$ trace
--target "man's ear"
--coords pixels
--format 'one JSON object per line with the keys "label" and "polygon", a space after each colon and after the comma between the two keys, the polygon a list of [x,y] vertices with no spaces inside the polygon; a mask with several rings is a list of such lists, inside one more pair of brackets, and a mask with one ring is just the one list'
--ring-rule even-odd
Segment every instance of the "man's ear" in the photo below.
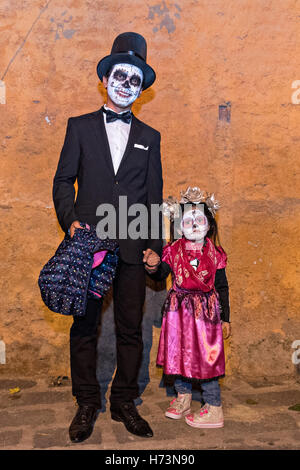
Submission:
{"label": "man's ear", "polygon": [[105,76],[103,76],[103,84],[105,88],[107,88],[108,82],[108,78]]}

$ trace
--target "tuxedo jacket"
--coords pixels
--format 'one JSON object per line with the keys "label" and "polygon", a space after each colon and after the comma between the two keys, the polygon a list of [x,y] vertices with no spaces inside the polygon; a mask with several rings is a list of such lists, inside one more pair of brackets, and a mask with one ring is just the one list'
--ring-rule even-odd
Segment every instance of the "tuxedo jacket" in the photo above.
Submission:
{"label": "tuxedo jacket", "polygon": [[[58,220],[63,230],[67,232],[73,221],[78,220],[95,226],[106,215],[96,216],[97,207],[101,204],[111,204],[116,212],[116,236],[120,249],[120,255],[124,262],[135,264],[143,264],[143,250],[150,248],[161,255],[162,245],[162,216],[155,220],[151,220],[151,204],[162,204],[162,190],[163,186],[160,147],[160,133],[133,116],[127,145],[117,173],[115,175],[102,110],[76,117],[69,118],[64,142],[53,183],[53,200]],[[148,237],[134,239],[127,237],[119,236],[119,217],[125,217],[126,227],[139,215],[127,216],[122,208],[119,214],[119,196],[127,196],[127,205],[128,209],[132,204],[144,204],[148,210]],[[151,223],[159,224],[159,237],[151,238]],[[78,188],[75,201],[75,183],[77,179]]]}

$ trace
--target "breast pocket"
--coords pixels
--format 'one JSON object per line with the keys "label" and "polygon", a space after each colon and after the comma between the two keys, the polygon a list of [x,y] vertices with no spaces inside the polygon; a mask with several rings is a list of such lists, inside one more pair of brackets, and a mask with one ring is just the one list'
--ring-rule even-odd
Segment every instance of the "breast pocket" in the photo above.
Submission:
{"label": "breast pocket", "polygon": [[149,146],[145,148],[147,149],[142,148],[134,147],[132,153],[132,154],[136,167],[141,168],[145,168],[146,170],[148,165],[149,151]]}

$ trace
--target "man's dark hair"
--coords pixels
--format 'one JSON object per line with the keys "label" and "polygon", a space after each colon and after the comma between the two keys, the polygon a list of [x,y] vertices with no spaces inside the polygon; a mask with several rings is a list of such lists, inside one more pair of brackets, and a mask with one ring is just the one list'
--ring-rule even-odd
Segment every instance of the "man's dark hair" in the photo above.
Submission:
{"label": "man's dark hair", "polygon": [[105,75],[106,78],[108,79],[111,73],[113,66],[109,68]]}

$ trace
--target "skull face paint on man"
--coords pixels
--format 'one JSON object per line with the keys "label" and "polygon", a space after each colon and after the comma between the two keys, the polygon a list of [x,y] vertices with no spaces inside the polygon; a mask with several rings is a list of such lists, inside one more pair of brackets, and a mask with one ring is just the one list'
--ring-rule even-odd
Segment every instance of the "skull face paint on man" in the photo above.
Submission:
{"label": "skull face paint on man", "polygon": [[209,229],[209,224],[207,218],[204,214],[202,210],[198,209],[193,209],[185,213],[182,219],[181,224],[181,229],[186,239],[197,242],[203,242],[206,235]]}
{"label": "skull face paint on man", "polygon": [[141,91],[143,80],[143,74],[142,70],[134,65],[120,63],[114,65],[109,76],[107,86],[107,90],[109,97],[114,104],[122,108],[128,108],[139,96]]}

